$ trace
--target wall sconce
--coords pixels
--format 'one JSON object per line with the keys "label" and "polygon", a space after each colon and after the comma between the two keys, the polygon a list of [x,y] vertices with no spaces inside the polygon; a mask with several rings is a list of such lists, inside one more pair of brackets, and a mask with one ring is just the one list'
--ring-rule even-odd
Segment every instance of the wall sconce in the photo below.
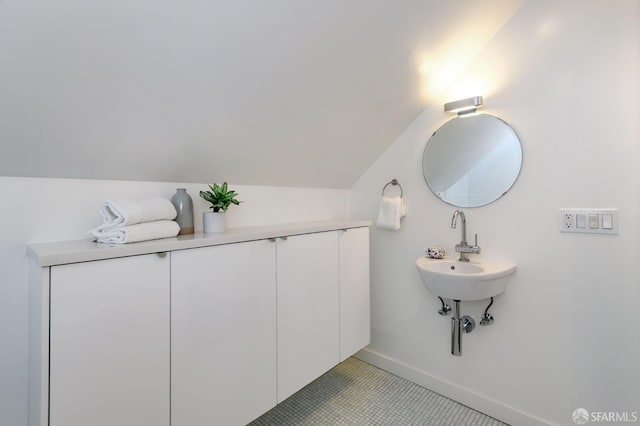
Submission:
{"label": "wall sconce", "polygon": [[457,113],[458,115],[462,115],[474,112],[483,105],[483,96],[475,96],[472,97],[447,103],[445,103],[444,108],[445,112]]}

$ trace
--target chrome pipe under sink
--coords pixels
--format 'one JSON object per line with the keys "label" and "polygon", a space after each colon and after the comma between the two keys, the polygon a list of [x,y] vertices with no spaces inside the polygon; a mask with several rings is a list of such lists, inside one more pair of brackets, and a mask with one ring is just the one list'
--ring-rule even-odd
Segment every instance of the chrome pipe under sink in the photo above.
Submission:
{"label": "chrome pipe under sink", "polygon": [[462,344],[462,332],[469,333],[475,328],[475,322],[473,318],[467,315],[460,317],[460,300],[454,300],[454,304],[452,321],[451,342],[451,354],[455,356],[461,356]]}

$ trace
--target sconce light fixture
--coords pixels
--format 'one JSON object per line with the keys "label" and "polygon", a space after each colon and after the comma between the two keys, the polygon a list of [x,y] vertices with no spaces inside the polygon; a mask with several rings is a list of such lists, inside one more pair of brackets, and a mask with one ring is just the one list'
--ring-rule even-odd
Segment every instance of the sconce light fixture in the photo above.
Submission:
{"label": "sconce light fixture", "polygon": [[458,115],[462,115],[474,112],[483,105],[483,96],[475,96],[472,97],[447,103],[444,106],[444,111],[446,112],[457,113]]}

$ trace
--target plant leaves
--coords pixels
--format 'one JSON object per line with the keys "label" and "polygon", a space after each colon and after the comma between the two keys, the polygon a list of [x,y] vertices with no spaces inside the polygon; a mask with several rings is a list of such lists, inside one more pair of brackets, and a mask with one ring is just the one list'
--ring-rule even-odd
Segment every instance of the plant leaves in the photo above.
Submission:
{"label": "plant leaves", "polygon": [[200,191],[200,197],[212,204],[210,207],[215,212],[227,210],[231,204],[238,205],[242,202],[234,198],[238,195],[235,190],[229,191],[227,182],[223,182],[221,186],[216,183],[209,184],[210,191]]}

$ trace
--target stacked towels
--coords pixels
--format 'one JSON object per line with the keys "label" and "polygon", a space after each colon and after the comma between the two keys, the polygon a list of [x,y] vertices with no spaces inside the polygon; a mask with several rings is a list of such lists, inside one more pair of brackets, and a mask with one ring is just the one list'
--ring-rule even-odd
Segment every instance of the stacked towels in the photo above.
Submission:
{"label": "stacked towels", "polygon": [[174,220],[177,214],[175,208],[169,200],[159,197],[135,201],[127,200],[107,201],[102,204],[100,210],[104,223],[90,232],[98,242],[122,244],[177,236],[181,227]]}

